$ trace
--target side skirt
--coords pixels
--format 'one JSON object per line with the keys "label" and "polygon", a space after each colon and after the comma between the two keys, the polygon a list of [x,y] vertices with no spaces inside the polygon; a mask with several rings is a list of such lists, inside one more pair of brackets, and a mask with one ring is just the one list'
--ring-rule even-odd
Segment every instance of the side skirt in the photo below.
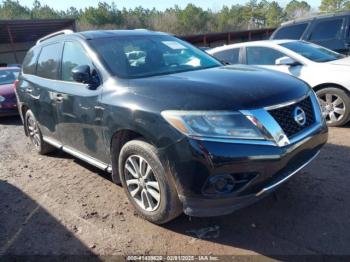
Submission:
{"label": "side skirt", "polygon": [[62,145],[61,143],[54,139],[46,137],[43,137],[43,140],[49,144],[71,155],[100,169],[109,173],[111,173],[112,169],[111,165],[109,165],[94,158],[93,158],[70,147]]}

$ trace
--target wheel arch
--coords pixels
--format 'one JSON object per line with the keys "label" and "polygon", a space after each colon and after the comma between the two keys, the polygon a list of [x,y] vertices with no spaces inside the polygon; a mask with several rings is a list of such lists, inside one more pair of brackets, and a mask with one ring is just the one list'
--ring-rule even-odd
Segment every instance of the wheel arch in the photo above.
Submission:
{"label": "wheel arch", "polygon": [[338,88],[342,90],[347,94],[350,96],[350,90],[349,90],[343,86],[338,84],[332,83],[324,83],[317,85],[313,87],[313,90],[316,92],[322,89],[327,88]]}
{"label": "wheel arch", "polygon": [[154,145],[153,143],[142,134],[139,132],[135,130],[129,129],[120,129],[113,134],[110,140],[110,150],[111,154],[112,170],[112,177],[115,183],[120,184],[120,179],[118,169],[118,161],[121,149],[128,142],[137,138],[142,139]]}
{"label": "wheel arch", "polygon": [[30,109],[29,108],[27,105],[23,104],[24,105],[21,105],[20,111],[23,124],[25,135],[28,136],[28,132],[26,126],[25,116],[26,112]]}

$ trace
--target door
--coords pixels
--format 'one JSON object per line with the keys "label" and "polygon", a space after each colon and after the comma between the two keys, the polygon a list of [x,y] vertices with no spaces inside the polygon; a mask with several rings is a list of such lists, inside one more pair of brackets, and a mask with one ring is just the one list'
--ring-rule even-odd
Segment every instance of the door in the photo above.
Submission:
{"label": "door", "polygon": [[72,77],[72,69],[77,66],[84,65],[88,65],[93,75],[98,78],[97,72],[91,60],[80,43],[71,41],[64,42],[61,67],[61,81],[59,81],[59,93],[60,101],[57,106],[58,122],[58,129],[61,141],[64,146],[102,161],[108,159],[106,155],[106,149],[102,133],[101,119],[102,119],[103,110],[99,103],[102,88],[99,86],[92,89],[86,84],[75,82]]}
{"label": "door", "polygon": [[36,75],[30,75],[26,76],[26,82],[27,84],[25,92],[30,98],[29,106],[40,125],[42,134],[44,137],[53,139],[57,141],[59,140],[57,129],[57,113],[56,106],[57,86],[57,82],[59,71],[59,65],[62,48],[62,43],[51,43],[53,44],[46,45],[42,47],[36,65]]}
{"label": "door", "polygon": [[345,39],[346,17],[334,17],[332,18],[315,20],[309,32],[307,37],[307,41],[317,44],[338,52],[342,53],[346,52],[345,43]]}

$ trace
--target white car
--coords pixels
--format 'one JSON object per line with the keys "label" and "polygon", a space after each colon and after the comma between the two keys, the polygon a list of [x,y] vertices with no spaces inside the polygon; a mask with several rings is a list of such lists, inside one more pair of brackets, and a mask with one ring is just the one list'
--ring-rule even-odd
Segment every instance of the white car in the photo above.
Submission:
{"label": "white car", "polygon": [[305,81],[314,89],[318,96],[325,117],[329,126],[341,126],[347,123],[350,119],[350,58],[320,46],[303,41],[293,40],[270,40],[233,44],[215,48],[207,51],[210,54],[222,61],[232,64],[245,64],[257,66],[278,71],[292,75]]}

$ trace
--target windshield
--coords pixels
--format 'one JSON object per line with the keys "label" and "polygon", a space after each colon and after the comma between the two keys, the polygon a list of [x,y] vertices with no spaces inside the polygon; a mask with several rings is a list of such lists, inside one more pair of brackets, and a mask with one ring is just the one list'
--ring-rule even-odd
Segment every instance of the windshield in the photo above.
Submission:
{"label": "windshield", "polygon": [[337,60],[345,57],[345,56],[328,49],[314,44],[302,41],[292,41],[294,42],[289,42],[281,44],[280,45],[309,59],[315,62],[327,62]]}
{"label": "windshield", "polygon": [[10,84],[14,83],[14,82],[17,78],[20,70],[18,69],[6,69],[4,70],[0,70],[0,85]]}
{"label": "windshield", "polygon": [[182,72],[222,66],[220,62],[198,49],[183,41],[171,36],[144,35],[142,36],[129,36],[95,39],[91,40],[91,45],[97,52],[109,70],[111,74],[123,78],[134,78],[145,77]]}

